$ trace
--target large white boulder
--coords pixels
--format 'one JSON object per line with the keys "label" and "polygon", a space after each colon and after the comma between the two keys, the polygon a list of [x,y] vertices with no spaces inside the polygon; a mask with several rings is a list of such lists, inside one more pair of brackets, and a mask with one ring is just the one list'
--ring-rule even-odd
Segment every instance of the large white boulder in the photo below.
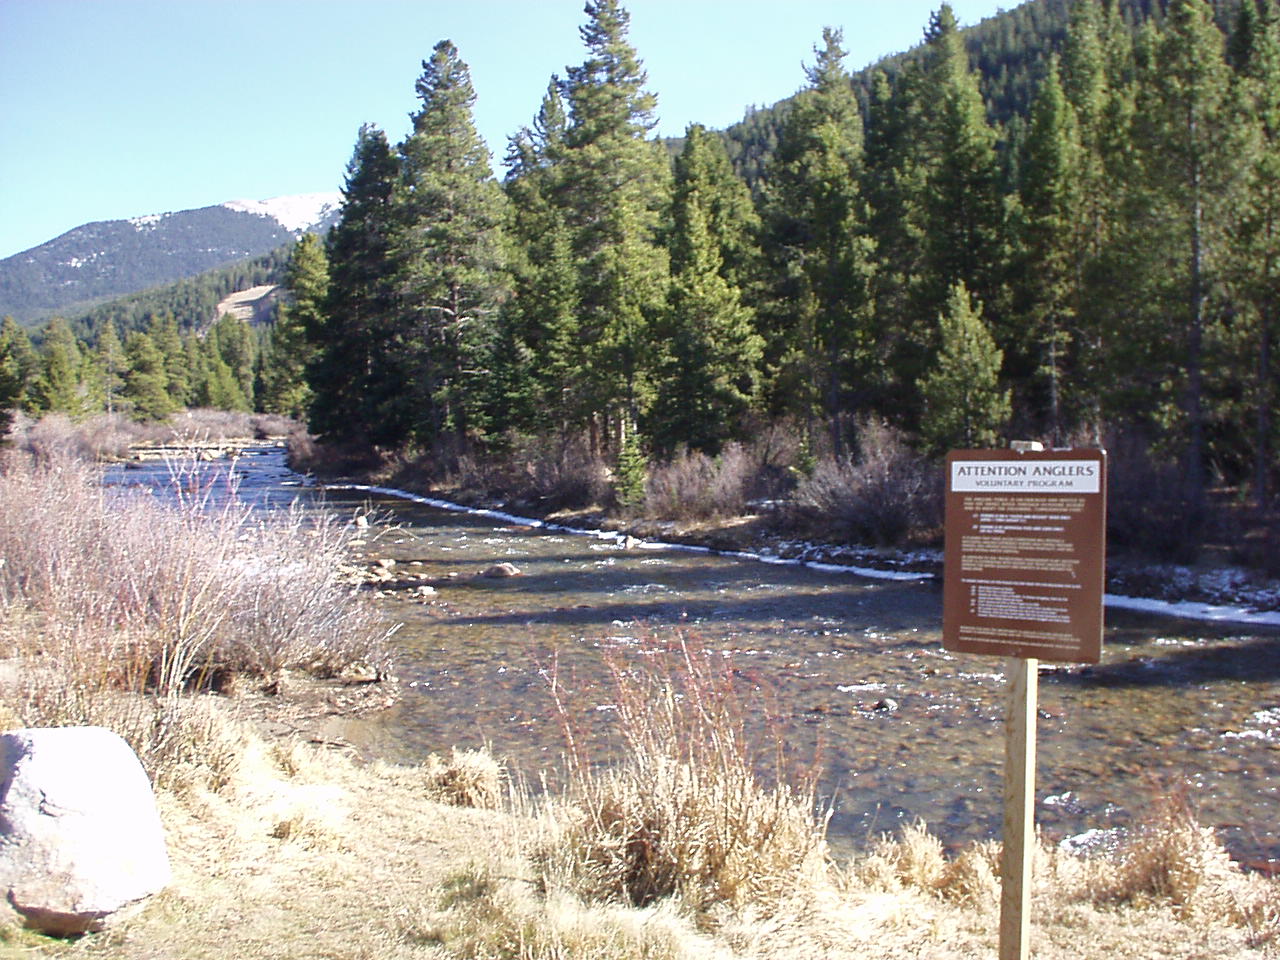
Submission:
{"label": "large white boulder", "polygon": [[59,936],[99,930],[114,915],[163,889],[172,879],[160,818],[149,781],[135,753],[119,735],[99,727],[20,729],[0,734],[0,918]]}

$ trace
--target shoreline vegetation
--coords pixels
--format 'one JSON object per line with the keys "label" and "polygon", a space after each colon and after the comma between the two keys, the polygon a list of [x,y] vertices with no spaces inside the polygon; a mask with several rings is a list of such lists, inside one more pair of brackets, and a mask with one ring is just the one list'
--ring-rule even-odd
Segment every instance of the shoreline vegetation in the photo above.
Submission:
{"label": "shoreline vegetation", "polygon": [[[137,748],[155,783],[175,870],[175,882],[134,918],[80,941],[62,941],[11,928],[0,929],[0,956],[151,958],[609,958],[988,957],[994,949],[999,909],[998,844],[976,844],[949,855],[921,823],[842,861],[828,849],[810,772],[789,767],[782,744],[747,742],[732,669],[680,634],[656,643],[646,671],[614,669],[610,699],[618,705],[619,764],[602,771],[574,751],[576,691],[558,689],[566,786],[539,797],[486,751],[452,751],[414,768],[357,762],[339,751],[270,729],[306,672],[376,696],[389,686],[388,627],[368,598],[339,580],[346,540],[357,523],[292,514],[265,521],[232,507],[205,512],[197,488],[168,508],[153,498],[102,489],[92,466],[67,454],[76,445],[47,425],[42,445],[19,439],[0,461],[0,648],[0,727],[89,722],[116,728]],[[1153,796],[1149,818],[1107,850],[1087,858],[1047,845],[1038,850],[1032,936],[1038,958],[1268,957],[1280,952],[1280,881],[1240,870],[1174,787]],[[258,621],[236,599],[251,596]]]}
{"label": "shoreline vegetation", "polygon": [[[622,493],[629,482],[617,462],[593,449],[587,435],[512,438],[494,452],[434,450],[421,454],[322,444],[301,430],[288,435],[289,465],[324,482],[366,484],[563,525],[731,553],[746,552],[802,562],[941,576],[942,566],[942,466],[912,449],[901,433],[884,423],[865,419],[855,430],[857,452],[841,456],[807,449],[798,439],[803,432],[779,422],[760,429],[751,443],[727,445],[717,457],[683,449],[665,460],[644,464],[630,499]],[[1228,490],[1218,491],[1196,521],[1187,520],[1178,475],[1156,465],[1144,447],[1118,436],[1109,448],[1107,593],[1142,600],[1238,607],[1253,613],[1280,613],[1280,518],[1239,503]]]}

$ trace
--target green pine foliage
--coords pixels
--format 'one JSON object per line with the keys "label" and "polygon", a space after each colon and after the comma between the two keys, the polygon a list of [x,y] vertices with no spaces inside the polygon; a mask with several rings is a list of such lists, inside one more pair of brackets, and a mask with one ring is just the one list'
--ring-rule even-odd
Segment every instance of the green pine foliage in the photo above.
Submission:
{"label": "green pine foliage", "polygon": [[955,448],[979,448],[995,446],[1011,412],[1009,389],[1000,387],[999,377],[1003,355],[983,320],[981,303],[973,301],[963,282],[957,282],[951,289],[945,310],[939,315],[939,337],[941,344],[934,366],[920,384],[923,407],[921,431],[924,439],[936,453]]}
{"label": "green pine foliage", "polygon": [[326,441],[388,445],[404,441],[409,425],[391,416],[396,393],[403,388],[394,358],[398,345],[394,335],[397,319],[397,301],[392,250],[398,165],[384,132],[368,124],[361,128],[346,174],[341,217],[325,241],[330,280],[321,310],[304,315],[307,346],[306,381],[311,393],[308,418],[311,429]]}
{"label": "green pine foliage", "polygon": [[40,369],[31,386],[31,408],[38,413],[61,413],[78,420],[90,412],[84,351],[64,320],[56,319],[49,324],[45,331]]}
{"label": "green pine foliage", "polygon": [[487,371],[484,362],[493,340],[497,311],[505,295],[504,197],[490,169],[488,150],[475,128],[471,112],[476,98],[468,67],[448,40],[437,43],[415,87],[422,106],[413,117],[413,132],[400,147],[401,182],[396,211],[394,250],[400,296],[398,338],[402,341],[403,397],[410,436],[427,444],[448,434],[465,436],[475,425]]}
{"label": "green pine foliage", "polygon": [[739,424],[750,409],[758,387],[763,341],[755,329],[755,313],[744,304],[742,292],[730,277],[741,276],[743,271],[726,265],[724,251],[737,255],[739,265],[747,261],[746,223],[732,216],[735,197],[716,176],[729,166],[723,147],[698,125],[688,130],[683,151],[677,162],[671,239],[671,285],[667,312],[656,325],[657,391],[649,428],[660,449],[669,452],[681,444],[714,454],[725,441],[739,435]]}
{"label": "green pine foliage", "polygon": [[471,118],[476,91],[457,48],[441,40],[423,66],[411,133],[394,147],[376,127],[362,127],[347,172],[341,218],[324,242],[308,238],[252,274],[288,284],[269,334],[213,314],[212,302],[251,282],[249,273],[161,292],[48,327],[33,345],[11,320],[0,326],[0,407],[83,414],[126,407],[143,418],[182,403],[303,413],[324,443],[422,453],[454,468],[457,453],[531,449],[553,436],[616,468],[619,502],[634,507],[644,495],[645,454],[714,453],[771,416],[792,425],[814,458],[853,453],[851,423],[883,420],[921,450],[996,443],[1005,429],[1057,443],[1130,432],[1181,479],[1180,501],[1194,512],[1217,483],[1272,506],[1280,478],[1276,343],[1280,331],[1280,19],[1275,1],[1035,0],[963,32],[945,3],[924,27],[924,43],[850,77],[838,32],[824,31],[803,90],[779,105],[751,108],[742,124],[718,134],[694,124],[680,141],[653,140],[657,105],[619,0],[592,0],[585,8],[582,61],[531,94],[532,122],[509,140],[501,185]]}
{"label": "green pine foliage", "polygon": [[648,138],[657,99],[646,89],[647,75],[628,37],[630,16],[617,0],[594,0],[586,5],[587,23],[580,31],[588,53],[585,62],[568,70],[563,89],[568,112],[560,186],[576,269],[579,354],[576,359],[576,376],[582,379],[583,415],[607,419],[612,432],[620,436],[638,421],[651,399],[650,325],[667,303],[668,254],[659,241],[662,212],[669,208],[670,172],[662,147]]}
{"label": "green pine foliage", "polygon": [[[879,335],[874,326],[871,282],[875,244],[868,231],[869,211],[861,190],[863,135],[858,105],[842,63],[845,55],[838,30],[823,32],[823,45],[815,48],[816,64],[806,70],[810,85],[797,99],[785,125],[764,195],[774,279],[772,300],[767,309],[769,324],[769,359],[773,369],[772,398],[774,408],[808,418],[823,416],[835,424],[848,403],[877,397]],[[843,439],[837,434],[835,441],[838,450]]]}
{"label": "green pine foliage", "polygon": [[178,408],[172,399],[168,388],[169,380],[165,367],[165,357],[150,335],[141,331],[132,331],[126,338],[124,349],[128,368],[125,374],[121,400],[135,420],[142,421],[163,419]]}

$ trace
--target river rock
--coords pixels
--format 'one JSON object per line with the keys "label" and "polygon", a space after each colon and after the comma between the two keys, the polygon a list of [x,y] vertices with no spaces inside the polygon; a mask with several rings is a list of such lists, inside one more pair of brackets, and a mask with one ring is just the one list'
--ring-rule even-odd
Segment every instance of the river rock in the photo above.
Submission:
{"label": "river rock", "polygon": [[171,881],[171,870],[155,800],[148,778],[132,748],[117,734],[97,726],[42,729],[19,729],[0,734],[0,921],[14,922],[52,935],[65,936],[100,930],[110,920],[164,888]]}
{"label": "river rock", "polygon": [[501,578],[512,577],[521,575],[521,571],[513,564],[509,562],[499,562],[487,568],[482,572],[482,576],[492,578]]}

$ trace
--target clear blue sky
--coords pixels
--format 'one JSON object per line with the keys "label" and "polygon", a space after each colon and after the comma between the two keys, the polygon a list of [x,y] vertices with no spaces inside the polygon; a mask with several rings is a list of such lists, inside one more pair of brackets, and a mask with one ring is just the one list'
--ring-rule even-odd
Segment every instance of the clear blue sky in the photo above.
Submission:
{"label": "clear blue sky", "polygon": [[[509,135],[531,121],[551,75],[586,58],[577,29],[584,21],[582,0],[0,0],[0,259],[39,244],[83,223],[198,207],[223,202],[339,189],[361,122],[375,122],[395,143],[406,134],[421,64],[439,39],[451,38],[470,67],[477,92],[476,123],[500,166]],[[719,129],[740,120],[749,105],[768,105],[799,90],[824,26],[843,27],[850,71],[916,44],[939,0],[623,0],[631,15],[631,35],[659,101],[660,135],[680,135],[691,121]],[[993,0],[952,0],[960,24],[972,25],[1000,8]]]}

